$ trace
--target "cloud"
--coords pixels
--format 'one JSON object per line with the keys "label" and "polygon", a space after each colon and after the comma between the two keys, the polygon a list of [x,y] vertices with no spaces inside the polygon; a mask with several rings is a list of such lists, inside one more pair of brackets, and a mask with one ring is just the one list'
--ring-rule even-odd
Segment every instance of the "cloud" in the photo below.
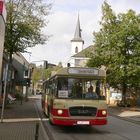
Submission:
{"label": "cloud", "polygon": [[119,13],[124,12],[124,13],[128,11],[130,9],[132,9],[138,12],[140,12],[140,7],[139,9],[140,1],[138,0],[120,0],[116,1],[112,0],[109,0],[109,5],[110,3],[111,7],[113,10],[114,11],[118,14]]}
{"label": "cloud", "polygon": [[[53,6],[51,15],[48,16],[49,22],[48,26],[47,27],[43,29],[43,33],[48,35],[52,35],[48,43],[42,46],[40,44],[39,46],[28,50],[32,52],[32,54],[30,58],[30,61],[39,60],[47,60],[50,62],[48,63],[53,63],[58,64],[60,61],[66,64],[70,57],[71,42],[71,40],[74,36],[76,25],[78,13],[79,11],[82,31],[82,36],[85,42],[84,47],[85,48],[92,44],[93,42],[93,34],[91,34],[95,31],[98,31],[100,27],[99,24],[102,15],[101,12],[101,6],[105,0],[55,0]],[[115,13],[124,12],[125,12],[129,9],[133,9],[137,11],[138,12],[140,12],[140,8],[138,6],[140,5],[140,1],[138,0],[116,0],[118,1],[113,0],[109,0],[107,1],[111,6],[111,7]],[[27,55],[27,59],[29,60],[29,55]]]}

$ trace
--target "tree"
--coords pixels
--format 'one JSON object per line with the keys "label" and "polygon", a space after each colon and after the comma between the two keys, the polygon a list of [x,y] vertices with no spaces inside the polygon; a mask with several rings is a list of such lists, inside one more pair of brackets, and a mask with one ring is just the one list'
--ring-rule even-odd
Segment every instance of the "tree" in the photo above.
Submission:
{"label": "tree", "polygon": [[46,17],[49,13],[51,6],[51,4],[46,4],[41,0],[6,0],[7,17],[6,28],[5,43],[4,48],[5,46],[5,51],[9,54],[10,62],[12,61],[12,54],[18,52],[25,52],[27,47],[34,47],[38,44],[44,44],[45,42],[48,38],[48,36],[46,36],[41,33],[41,29],[45,26],[47,25],[46,18]]}
{"label": "tree", "polygon": [[92,66],[101,67],[103,64],[106,68],[107,72],[107,80],[109,84],[113,87],[121,89],[123,94],[123,101],[125,104],[126,100],[126,93],[129,87],[130,88],[136,88],[140,87],[140,79],[139,74],[140,76],[140,42],[140,15],[135,13],[135,11],[129,9],[127,13],[121,13],[117,15],[115,15],[109,4],[105,1],[102,7],[102,14],[103,14],[101,22],[100,21],[101,28],[99,32],[95,32],[94,35],[95,38],[94,45],[95,54],[90,54],[91,58],[88,63],[88,66]]}
{"label": "tree", "polygon": [[[11,80],[12,75],[10,71],[11,71],[12,67],[12,56],[14,53],[21,52],[26,52],[26,48],[30,47],[34,47],[39,44],[43,44],[48,40],[48,36],[46,34],[46,36],[42,34],[42,28],[46,26],[47,24],[46,17],[48,16],[51,6],[51,4],[43,3],[43,0],[6,0],[7,19],[6,24],[5,38],[4,49],[5,53],[7,53],[9,61],[8,70],[8,76]],[[8,86],[9,84],[8,92],[11,92],[12,86],[11,81],[10,80]]]}
{"label": "tree", "polygon": [[46,79],[50,78],[51,74],[52,71],[56,71],[62,68],[62,64],[61,66],[59,62],[58,66],[50,67],[46,69],[42,68],[42,66],[40,67],[34,67],[34,69],[32,75],[32,80],[34,86],[39,80],[48,80]]}

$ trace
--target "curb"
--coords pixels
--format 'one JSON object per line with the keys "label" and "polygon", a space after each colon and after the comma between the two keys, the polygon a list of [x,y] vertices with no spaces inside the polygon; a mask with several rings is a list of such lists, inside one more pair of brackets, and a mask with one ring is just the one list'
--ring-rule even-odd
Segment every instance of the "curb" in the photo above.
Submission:
{"label": "curb", "polygon": [[42,119],[40,118],[37,107],[36,103],[34,101],[34,106],[39,119],[40,120],[39,123],[43,132],[44,136],[47,140],[49,140],[49,138],[47,134],[43,125]]}
{"label": "curb", "polygon": [[111,113],[109,113],[109,115],[119,119],[133,123],[140,125],[140,121],[136,121],[125,117],[122,117],[115,115]]}

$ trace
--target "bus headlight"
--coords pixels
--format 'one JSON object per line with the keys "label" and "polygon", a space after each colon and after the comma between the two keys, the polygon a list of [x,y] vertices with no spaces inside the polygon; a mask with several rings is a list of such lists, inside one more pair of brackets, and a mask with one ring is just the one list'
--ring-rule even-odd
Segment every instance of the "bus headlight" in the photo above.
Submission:
{"label": "bus headlight", "polygon": [[58,115],[62,115],[63,111],[64,110],[59,110],[57,111]]}
{"label": "bus headlight", "polygon": [[106,109],[105,111],[104,109],[102,112],[102,115],[106,115],[107,113]]}

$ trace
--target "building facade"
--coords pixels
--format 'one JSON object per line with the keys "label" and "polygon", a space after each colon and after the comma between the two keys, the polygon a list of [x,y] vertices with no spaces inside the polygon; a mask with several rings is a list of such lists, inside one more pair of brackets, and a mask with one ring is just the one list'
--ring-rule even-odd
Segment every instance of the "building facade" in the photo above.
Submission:
{"label": "building facade", "polygon": [[[71,41],[71,56],[73,56],[78,53],[82,51],[83,50],[84,40],[82,38],[81,31],[82,31],[80,27],[80,21],[79,16],[78,14],[78,18],[76,27],[74,37]],[[76,57],[71,57],[70,60],[70,66],[73,67],[77,67],[79,62],[79,59],[74,58]]]}
{"label": "building facade", "polygon": [[95,46],[91,45],[90,46],[84,49],[76,54],[70,57],[73,58],[75,61],[75,66],[78,67],[86,67],[87,66],[87,62],[89,59],[89,57],[87,57],[87,54],[90,52],[94,53],[94,47]]}
{"label": "building facade", "polygon": [[21,53],[16,53],[18,54],[13,54],[13,60],[12,64],[15,69],[15,71],[13,77],[14,81],[13,81],[15,89],[15,93],[18,94],[19,94],[25,97],[28,92],[27,90],[29,90],[28,87],[30,86],[31,76],[32,70],[32,66],[30,64],[24,57]]}
{"label": "building facade", "polygon": [[2,68],[3,54],[4,43],[5,29],[6,15],[6,11],[4,1],[0,0],[0,95],[1,97],[2,89]]}
{"label": "building facade", "polygon": [[6,83],[6,98],[8,94],[15,96],[18,94],[18,97],[24,96],[24,98],[27,92],[28,94],[28,88],[26,88],[30,86],[31,70],[33,69],[31,68],[29,63],[28,62],[23,56],[21,53],[19,53],[13,54],[12,63],[11,67],[7,69],[8,64],[9,65],[8,61],[8,56],[4,51],[3,55],[2,66],[2,77],[1,75],[2,86],[1,97],[3,97],[4,91],[4,86]]}
{"label": "building facade", "polygon": [[80,20],[78,15],[78,18],[75,31],[74,37],[71,41],[71,57],[69,62],[71,67],[86,67],[87,62],[89,59],[89,57],[87,57],[87,53],[90,52],[94,53],[95,49],[94,51],[94,46],[92,45],[89,46],[84,49],[83,47],[84,45],[84,39],[83,41],[81,32],[82,31],[80,27]]}

